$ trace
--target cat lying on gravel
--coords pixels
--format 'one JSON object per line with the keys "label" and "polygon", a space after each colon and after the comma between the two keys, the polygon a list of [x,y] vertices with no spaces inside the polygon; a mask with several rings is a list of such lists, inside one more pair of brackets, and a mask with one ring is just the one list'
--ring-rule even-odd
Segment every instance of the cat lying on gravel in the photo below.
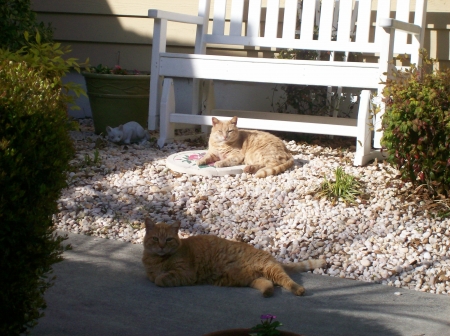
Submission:
{"label": "cat lying on gravel", "polygon": [[322,259],[314,259],[288,264],[281,264],[268,252],[259,250],[248,244],[241,242],[230,241],[213,235],[204,235],[192,236],[182,240],[178,236],[180,222],[174,224],[156,223],[147,217],[145,221],[146,231],[144,239],[144,250],[142,259],[148,278],[158,286],[167,287],[206,284],[211,284],[219,286],[249,286],[261,291],[264,297],[272,297],[274,290],[274,284],[279,285],[297,295],[303,295],[305,289],[290,278],[285,271],[301,272],[326,267],[326,261]]}
{"label": "cat lying on gravel", "polygon": [[134,121],[131,121],[126,123],[115,128],[111,128],[110,126],[107,126],[106,129],[108,137],[108,140],[114,143],[120,144],[143,143],[149,139],[149,135],[147,131],[138,123]]}
{"label": "cat lying on gravel", "polygon": [[283,172],[292,166],[294,162],[293,157],[282,141],[282,140],[271,134],[263,131],[239,129],[237,127],[237,122],[238,118],[236,116],[228,121],[220,121],[214,117],[212,119],[213,126],[209,140],[209,146],[208,151],[204,157],[196,162],[199,166],[215,162],[215,167],[228,167],[243,164],[247,165],[243,170],[247,173],[255,173],[255,177],[265,177],[271,175],[276,175]]}

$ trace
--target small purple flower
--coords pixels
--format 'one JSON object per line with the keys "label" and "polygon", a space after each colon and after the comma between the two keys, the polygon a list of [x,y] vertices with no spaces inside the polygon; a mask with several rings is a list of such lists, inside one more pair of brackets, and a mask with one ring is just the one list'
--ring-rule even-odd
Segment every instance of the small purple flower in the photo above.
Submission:
{"label": "small purple flower", "polygon": [[255,336],[261,336],[266,335],[275,336],[280,335],[280,331],[275,329],[283,325],[278,321],[274,321],[275,318],[276,320],[276,316],[271,314],[264,314],[260,316],[261,322],[261,323],[253,327],[252,327],[251,331],[254,333],[250,333],[250,335]]}

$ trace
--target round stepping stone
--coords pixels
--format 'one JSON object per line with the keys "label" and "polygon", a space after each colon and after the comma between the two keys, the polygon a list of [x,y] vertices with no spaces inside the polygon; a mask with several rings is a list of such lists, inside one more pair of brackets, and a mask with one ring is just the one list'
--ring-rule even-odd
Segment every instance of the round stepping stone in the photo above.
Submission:
{"label": "round stepping stone", "polygon": [[206,154],[207,150],[196,150],[192,151],[185,151],[170,155],[166,160],[166,166],[170,169],[177,172],[195,175],[212,176],[220,176],[236,174],[241,174],[245,165],[241,165],[237,166],[216,168],[213,163],[206,165],[198,166],[196,162]]}

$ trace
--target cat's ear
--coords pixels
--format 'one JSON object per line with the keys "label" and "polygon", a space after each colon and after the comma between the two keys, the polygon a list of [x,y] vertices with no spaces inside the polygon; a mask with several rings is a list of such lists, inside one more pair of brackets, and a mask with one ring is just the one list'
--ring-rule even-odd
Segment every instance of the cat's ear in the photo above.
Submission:
{"label": "cat's ear", "polygon": [[234,116],[230,121],[231,124],[236,125],[237,125],[237,123],[238,117],[236,116]]}
{"label": "cat's ear", "polygon": [[213,126],[215,126],[219,123],[221,122],[217,119],[218,118],[212,117],[212,122]]}
{"label": "cat's ear", "polygon": [[175,229],[176,231],[177,233],[179,229],[180,229],[181,223],[180,221],[175,221],[172,225],[171,223],[171,227]]}
{"label": "cat's ear", "polygon": [[123,131],[123,125],[121,125],[118,127],[120,131]]}
{"label": "cat's ear", "polygon": [[108,135],[112,132],[112,128],[109,126],[107,126],[106,129]]}
{"label": "cat's ear", "polygon": [[145,222],[146,232],[147,232],[151,230],[155,227],[155,222],[153,220],[148,217],[145,218]]}

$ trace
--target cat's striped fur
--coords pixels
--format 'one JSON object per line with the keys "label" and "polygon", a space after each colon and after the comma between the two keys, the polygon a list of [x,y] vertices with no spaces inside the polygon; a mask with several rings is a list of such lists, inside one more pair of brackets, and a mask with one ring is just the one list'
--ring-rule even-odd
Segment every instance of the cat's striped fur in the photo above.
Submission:
{"label": "cat's striped fur", "polygon": [[290,168],[294,162],[292,155],[281,140],[272,134],[263,131],[239,129],[237,127],[237,122],[238,118],[236,116],[228,121],[221,121],[214,117],[212,119],[213,126],[209,140],[209,146],[207,154],[201,159],[197,161],[198,165],[202,165],[214,162],[216,167],[225,167],[245,164],[244,172],[249,173],[255,173],[255,176],[260,178],[272,175],[280,174]]}
{"label": "cat's striped fur", "polygon": [[211,284],[221,286],[249,286],[260,290],[265,297],[273,296],[274,284],[279,285],[297,295],[303,295],[305,289],[290,278],[286,271],[299,272],[325,267],[327,262],[323,259],[314,259],[288,264],[281,264],[268,252],[257,249],[247,243],[230,241],[213,235],[203,235],[193,236],[183,239],[178,238],[179,222],[171,225],[164,223],[156,223],[147,217],[145,221],[146,231],[142,261],[149,279],[157,285],[164,287],[205,284]]}

